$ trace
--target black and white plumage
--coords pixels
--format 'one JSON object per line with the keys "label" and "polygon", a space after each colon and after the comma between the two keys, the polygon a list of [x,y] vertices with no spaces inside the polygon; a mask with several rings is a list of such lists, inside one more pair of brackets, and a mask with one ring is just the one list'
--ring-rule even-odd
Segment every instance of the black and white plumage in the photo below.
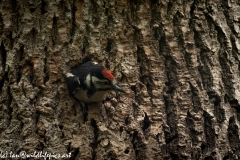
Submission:
{"label": "black and white plumage", "polygon": [[89,103],[98,102],[104,100],[106,93],[110,91],[116,91],[125,92],[125,90],[118,86],[114,77],[110,71],[105,68],[105,67],[94,62],[90,61],[78,66],[70,71],[70,72],[66,74],[67,78],[67,84],[69,91],[74,97],[80,101],[85,103]]}

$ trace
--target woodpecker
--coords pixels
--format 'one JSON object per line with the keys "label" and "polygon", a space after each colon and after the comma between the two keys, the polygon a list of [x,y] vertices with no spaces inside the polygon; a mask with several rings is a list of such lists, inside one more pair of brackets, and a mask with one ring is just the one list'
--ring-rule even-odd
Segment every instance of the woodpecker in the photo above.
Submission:
{"label": "woodpecker", "polygon": [[67,78],[67,84],[69,92],[78,100],[81,102],[86,103],[86,104],[96,102],[103,101],[105,98],[106,93],[110,91],[116,91],[125,92],[125,90],[119,86],[118,86],[116,81],[114,77],[110,71],[103,66],[95,62],[89,61],[79,66],[78,66],[70,71],[70,72],[66,74]]}

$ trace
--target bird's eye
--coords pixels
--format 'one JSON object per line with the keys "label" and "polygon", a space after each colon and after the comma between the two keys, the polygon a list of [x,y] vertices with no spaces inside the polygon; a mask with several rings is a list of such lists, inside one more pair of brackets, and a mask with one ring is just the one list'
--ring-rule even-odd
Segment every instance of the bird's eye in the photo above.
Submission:
{"label": "bird's eye", "polygon": [[105,85],[108,85],[110,83],[108,82],[104,82]]}

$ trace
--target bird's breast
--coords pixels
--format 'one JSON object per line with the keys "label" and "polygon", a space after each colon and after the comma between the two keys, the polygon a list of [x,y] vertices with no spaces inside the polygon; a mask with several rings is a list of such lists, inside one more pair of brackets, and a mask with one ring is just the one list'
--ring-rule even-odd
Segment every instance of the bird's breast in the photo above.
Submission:
{"label": "bird's breast", "polygon": [[83,102],[88,103],[99,102],[104,100],[107,92],[105,91],[98,91],[93,94],[89,97],[87,94],[87,91],[80,88],[79,88],[75,91],[74,95],[76,98]]}

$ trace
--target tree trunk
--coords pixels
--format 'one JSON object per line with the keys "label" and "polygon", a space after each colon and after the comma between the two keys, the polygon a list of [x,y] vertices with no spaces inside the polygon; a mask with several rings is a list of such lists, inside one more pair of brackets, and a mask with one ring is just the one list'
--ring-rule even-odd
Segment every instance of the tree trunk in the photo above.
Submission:
{"label": "tree trunk", "polygon": [[[239,136],[240,126],[240,62],[240,4],[238,0],[182,1],[104,0],[79,1],[62,0],[58,1],[37,0],[14,0],[10,1],[2,0],[0,12],[0,76],[0,158],[12,158],[13,152],[16,156],[23,151],[30,155],[35,152],[57,154],[72,159],[96,159],[142,160],[149,159],[157,160],[166,159],[240,159],[240,141]],[[89,105],[87,121],[83,122],[83,116],[79,103],[72,98],[66,86],[65,75],[71,68],[90,60],[96,61],[103,64],[111,70],[122,87],[126,90],[127,94],[111,92],[107,96],[105,101]]]}

